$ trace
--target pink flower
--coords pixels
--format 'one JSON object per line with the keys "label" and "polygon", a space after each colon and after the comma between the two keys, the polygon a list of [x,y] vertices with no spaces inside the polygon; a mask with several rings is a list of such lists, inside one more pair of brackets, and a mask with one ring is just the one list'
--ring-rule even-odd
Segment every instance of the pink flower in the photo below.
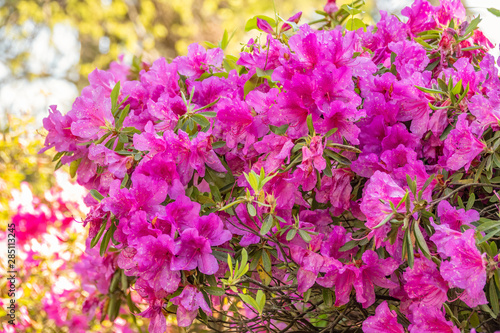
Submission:
{"label": "pink flower", "polygon": [[222,49],[216,48],[207,50],[197,43],[194,43],[188,46],[188,55],[186,56],[177,57],[173,63],[177,64],[179,73],[188,77],[199,78],[204,72],[212,72],[214,68],[218,68],[221,66],[224,54]]}
{"label": "pink flower", "polygon": [[71,131],[73,135],[78,136],[84,139],[93,140],[102,136],[107,130],[100,127],[105,127],[114,128],[114,118],[111,112],[111,99],[105,93],[104,88],[98,87],[93,90],[90,96],[80,96],[75,101],[72,109],[67,115],[76,120],[71,125]]}
{"label": "pink flower", "polygon": [[397,313],[389,309],[387,302],[388,301],[384,301],[377,307],[375,315],[368,318],[363,322],[362,328],[364,333],[405,333],[403,326],[397,322]]}
{"label": "pink flower", "polygon": [[444,200],[438,204],[437,211],[438,216],[440,220],[441,224],[446,224],[450,228],[457,231],[461,231],[460,227],[463,225],[467,225],[472,227],[471,222],[479,221],[480,216],[478,211],[472,209],[467,211],[464,209],[456,209],[455,207],[451,206],[449,202]]}
{"label": "pink flower", "polygon": [[415,259],[414,266],[413,268],[408,268],[403,275],[405,280],[404,288],[409,297],[413,300],[419,302],[424,306],[432,306],[438,308],[447,300],[447,296],[448,286],[439,273],[437,266],[434,262],[422,256],[419,258]]}
{"label": "pink flower", "polygon": [[458,232],[454,231],[443,225],[438,226],[434,224],[433,225],[437,232],[430,238],[437,246],[438,252],[445,258],[450,256],[450,261],[443,261],[440,268],[441,275],[445,280],[449,282],[451,287],[459,288],[464,290],[464,294],[461,298],[465,303],[471,307],[487,303],[486,297],[483,290],[486,283],[486,262],[475,244],[474,229],[468,229],[462,234]]}
{"label": "pink flower", "polygon": [[180,327],[186,327],[190,325],[196,317],[200,307],[207,315],[213,314],[209,306],[205,300],[203,294],[197,290],[194,286],[188,285],[184,289],[180,295],[173,298],[171,300],[172,303],[178,306],[177,311],[177,322]]}
{"label": "pink flower", "polygon": [[318,283],[327,288],[335,287],[336,301],[334,306],[340,306],[348,303],[350,294],[353,286],[356,292],[356,298],[358,302],[362,304],[365,309],[375,302],[375,297],[374,286],[376,285],[385,288],[394,288],[399,286],[385,277],[390,275],[398,268],[398,264],[393,258],[379,259],[377,253],[368,249],[362,256],[363,265],[360,260],[355,263],[350,263],[339,269],[333,268],[328,270],[325,276],[317,279]]}
{"label": "pink flower", "polygon": [[[369,183],[364,190],[362,202],[360,208],[367,218],[366,226],[372,229],[369,237],[374,237],[378,248],[385,238],[389,229],[389,222],[377,229],[373,229],[392,213],[392,210],[389,204],[391,201],[396,207],[405,194],[405,191],[399,186],[395,182],[388,174],[376,170]],[[398,207],[398,212],[402,212],[406,210],[404,202]],[[381,202],[382,199],[385,203]]]}
{"label": "pink flower", "polygon": [[463,166],[467,172],[472,162],[486,147],[485,143],[481,142],[472,132],[467,120],[467,114],[464,113],[459,116],[456,124],[456,128],[451,131],[445,141],[444,148],[444,155],[440,161],[442,165],[451,170],[460,170]]}
{"label": "pink flower", "polygon": [[410,320],[412,324],[409,327],[409,333],[460,333],[460,330],[454,326],[452,322],[446,320],[444,314],[438,309],[434,307],[430,307],[414,305],[410,308],[411,312],[411,318]]}

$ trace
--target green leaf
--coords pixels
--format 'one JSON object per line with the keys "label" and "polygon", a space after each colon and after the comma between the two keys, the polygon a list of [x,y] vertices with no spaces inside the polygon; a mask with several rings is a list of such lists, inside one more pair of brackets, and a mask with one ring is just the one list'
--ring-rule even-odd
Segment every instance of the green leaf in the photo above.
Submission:
{"label": "green leaf", "polygon": [[411,239],[411,235],[409,227],[405,232],[404,236],[404,240],[403,249],[404,249],[406,244],[406,252],[408,264],[411,268],[413,268],[414,262],[414,252],[413,245]]}
{"label": "green leaf", "polygon": [[61,157],[65,155],[66,152],[63,151],[61,152],[56,153],[53,159],[52,158],[52,162],[58,161]]}
{"label": "green leaf", "polygon": [[210,118],[216,117],[217,113],[213,111],[208,111],[199,113],[197,113],[205,117]]}
{"label": "green leaf", "polygon": [[345,252],[350,250],[356,247],[357,245],[357,241],[351,240],[344,244],[339,250],[341,252]]}
{"label": "green leaf", "polygon": [[364,30],[366,29],[366,25],[365,24],[361,19],[357,18],[350,18],[346,23],[346,24],[345,28],[350,31],[355,31],[361,28]]}
{"label": "green leaf", "polygon": [[227,144],[226,143],[225,141],[217,141],[219,142],[214,142],[212,145],[212,149],[215,149],[223,147]]}
{"label": "green leaf", "polygon": [[213,286],[206,286],[202,289],[205,291],[209,294],[211,295],[218,296],[224,296],[225,294],[225,290],[221,288]]}
{"label": "green leaf", "polygon": [[307,124],[309,132],[310,135],[314,135],[314,133],[315,133],[312,119],[312,115],[310,113],[307,117]]}
{"label": "green leaf", "polygon": [[494,15],[498,17],[500,17],[500,10],[495,8],[488,8],[487,10]]}
{"label": "green leaf", "polygon": [[379,228],[381,227],[391,220],[394,216],[394,213],[389,214],[383,221],[382,221],[374,227],[372,228],[375,229]]}
{"label": "green leaf", "polygon": [[231,276],[235,275],[233,273],[233,268],[232,259],[230,255],[229,254],[228,252],[227,257],[227,261],[228,267],[230,271],[230,276]]}
{"label": "green leaf", "polygon": [[127,116],[128,116],[130,109],[130,104],[129,104],[121,111],[120,116],[118,120],[115,125],[115,129],[117,130],[121,129],[121,128],[126,117]]}
{"label": "green leaf", "polygon": [[466,206],[466,210],[470,210],[473,206],[475,202],[475,200],[476,198],[474,193],[470,193],[472,194],[470,195]]}
{"label": "green leaf", "polygon": [[[451,91],[452,94],[456,95],[460,93],[462,88],[462,79],[460,79],[458,83],[455,85]],[[462,50],[463,52],[463,49]]]}
{"label": "green leaf", "polygon": [[243,248],[242,250],[241,257],[241,267],[243,267],[247,264],[248,260],[248,254],[246,250],[246,249]]}
{"label": "green leaf", "polygon": [[271,131],[272,132],[277,135],[281,135],[281,136],[285,135],[286,132],[289,126],[289,124],[286,124],[279,127],[278,127],[271,125],[269,126]]}
{"label": "green leaf", "polygon": [[331,290],[326,288],[323,288],[322,291],[323,300],[327,308],[331,308],[333,305],[333,295]]}
{"label": "green leaf", "polygon": [[249,92],[255,89],[257,85],[256,84],[252,79],[248,79],[244,85],[244,96],[246,97]]}
{"label": "green leaf", "polygon": [[101,243],[100,250],[100,255],[102,258],[106,252],[110,241],[116,229],[116,227],[115,223],[112,222],[110,227],[105,234]]}
{"label": "green leaf", "polygon": [[407,174],[406,176],[407,182],[408,185],[413,195],[416,197],[417,193],[417,188],[416,181],[413,179]]}
{"label": "green leaf", "polygon": [[259,307],[257,303],[251,296],[238,293],[239,297],[243,300],[242,301],[251,306],[256,310],[259,311]]}
{"label": "green leaf", "polygon": [[323,136],[326,138],[328,138],[334,134],[338,131],[338,128],[334,128],[330,130]]}
{"label": "green leaf", "polygon": [[357,15],[355,14],[363,13],[361,12],[363,11],[358,8],[352,7],[346,4],[345,4],[340,7],[352,16]]}
{"label": "green leaf", "polygon": [[110,95],[111,101],[111,109],[113,113],[113,116],[116,111],[118,103],[117,104],[118,97],[120,90],[120,81],[118,81],[115,85]]}
{"label": "green leaf", "polygon": [[[220,96],[218,99],[200,108],[196,109],[191,112],[195,113],[199,113],[198,112],[211,107],[217,103],[220,99]],[[214,112],[209,111],[200,113],[199,114],[203,115],[207,117],[215,117],[216,115],[216,113]]]}
{"label": "green leaf", "polygon": [[495,314],[496,315],[498,315],[500,311],[500,304],[496,287],[494,281],[490,281],[489,286],[489,295],[490,303],[492,310]]}
{"label": "green leaf", "polygon": [[100,229],[98,233],[92,240],[90,246],[91,244],[91,248],[95,247],[99,241],[106,228],[106,221],[102,221],[102,223]]}
{"label": "green leaf", "polygon": [[274,220],[272,215],[268,215],[264,220],[261,227],[260,232],[261,235],[266,235],[271,229],[274,224]]}
{"label": "green leaf", "polygon": [[223,50],[225,50],[227,46],[229,41],[229,37],[228,34],[227,29],[225,29],[223,35],[222,42],[221,40],[220,48]]}
{"label": "green leaf", "polygon": [[252,203],[248,203],[247,205],[247,209],[250,216],[255,217],[257,213],[255,208]]}
{"label": "green leaf", "polygon": [[312,239],[309,233],[304,230],[300,230],[302,229],[298,230],[298,232],[302,239],[307,243],[309,243],[311,240]]}
{"label": "green leaf", "polygon": [[289,229],[291,230],[287,233],[286,240],[289,241],[293,240],[297,232],[297,230],[295,229]]}
{"label": "green leaf", "polygon": [[479,244],[481,244],[485,242],[494,236],[498,234],[500,234],[500,226],[498,226],[498,227],[494,229],[484,236],[478,243]]}
{"label": "green leaf", "polygon": [[97,191],[98,190],[93,189],[89,191],[91,192],[90,193],[93,198],[100,202],[103,198],[104,200],[104,196]]}
{"label": "green leaf", "polygon": [[440,90],[432,89],[415,85],[415,87],[423,92],[427,93],[440,94],[444,94],[446,93]]}
{"label": "green leaf", "polygon": [[81,162],[82,158],[79,158],[79,159],[72,161],[70,165],[70,174],[71,178],[74,178],[76,175],[77,170]]}
{"label": "green leaf", "polygon": [[452,124],[449,124],[445,129],[441,135],[440,138],[441,141],[444,141],[446,139],[448,135],[454,127]]}
{"label": "green leaf", "polygon": [[351,161],[345,157],[340,154],[333,151],[329,149],[325,149],[324,152],[329,155],[328,156],[336,161],[341,164],[350,165],[351,163]]}
{"label": "green leaf", "polygon": [[266,298],[266,296],[263,291],[259,289],[257,292],[256,297],[256,302],[258,306],[259,315],[260,313],[261,315],[265,306]]}
{"label": "green leaf", "polygon": [[203,127],[205,127],[210,126],[210,122],[203,116],[200,114],[193,114],[191,117],[191,119]]}
{"label": "green leaf", "polygon": [[124,177],[121,183],[120,188],[125,188],[129,179],[129,176],[127,172],[124,176]]}
{"label": "green leaf", "polygon": [[466,36],[473,32],[477,27],[478,25],[481,21],[480,15],[474,19],[475,20],[472,20],[468,27],[467,27],[465,31],[464,36]]}
{"label": "green leaf", "polygon": [[264,250],[262,252],[262,261],[264,269],[266,272],[270,272],[271,270],[271,260],[268,251]]}
{"label": "green leaf", "polygon": [[431,259],[431,257],[429,249],[426,243],[423,235],[418,224],[416,223],[414,223],[414,233],[417,244],[421,250],[425,257],[428,257],[426,258]]}

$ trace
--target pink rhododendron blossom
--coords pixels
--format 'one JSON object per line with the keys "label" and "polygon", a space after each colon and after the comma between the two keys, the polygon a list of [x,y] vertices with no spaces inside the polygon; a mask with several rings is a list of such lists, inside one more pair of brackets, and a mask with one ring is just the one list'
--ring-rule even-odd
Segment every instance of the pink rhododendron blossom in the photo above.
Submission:
{"label": "pink rhododendron blossom", "polygon": [[197,290],[194,286],[186,286],[180,295],[173,298],[171,300],[172,303],[178,306],[177,315],[177,322],[180,327],[187,327],[192,323],[196,316],[200,307],[207,315],[211,315],[211,310],[204,298],[202,293]]}
{"label": "pink rhododendron blossom", "polygon": [[445,141],[444,148],[444,154],[442,163],[452,170],[458,170],[463,167],[468,170],[472,162],[484,149],[486,145],[478,139],[472,132],[467,120],[467,114],[461,114],[458,118],[455,129],[452,130]]}
{"label": "pink rhododendron blossom", "polygon": [[446,320],[444,315],[442,311],[438,309],[433,307],[429,307],[414,305],[411,309],[412,313],[411,318],[412,316],[412,323],[409,327],[409,333],[460,333],[460,330],[454,326],[452,322]]}
{"label": "pink rhododendron blossom", "polygon": [[386,301],[384,301],[377,307],[376,311],[375,316],[370,317],[363,322],[363,333],[404,333],[404,329],[402,325],[397,322],[397,315],[395,311],[390,310]]}
{"label": "pink rhododendron blossom", "polygon": [[223,58],[223,49],[217,48],[207,50],[198,44],[192,44],[188,46],[188,52],[187,56],[183,56],[176,58],[175,63],[177,64],[179,73],[186,76],[197,78],[207,71],[212,71],[221,66]]}
{"label": "pink rhododendron blossom", "polygon": [[464,289],[464,294],[461,298],[465,303],[472,307],[482,304],[486,304],[487,302],[483,289],[486,283],[486,263],[483,256],[476,247],[473,228],[466,230],[463,234],[454,231],[445,226],[435,226],[436,232],[430,239],[436,243],[439,252],[451,260],[442,262],[440,272],[444,279],[450,283],[450,286]]}
{"label": "pink rhododendron blossom", "polygon": [[404,288],[409,297],[413,300],[419,302],[422,306],[431,307],[440,307],[447,299],[448,286],[439,273],[437,266],[434,262],[422,256],[415,260],[414,267],[407,270],[404,274],[405,283]]}
{"label": "pink rhododendron blossom", "polygon": [[454,230],[459,231],[461,226],[464,225],[472,226],[471,222],[475,222],[479,220],[480,216],[478,211],[472,210],[465,211],[465,209],[457,209],[451,206],[449,202],[444,200],[438,204],[437,211],[441,224],[446,224],[450,228]]}
{"label": "pink rhododendron blossom", "polygon": [[[360,208],[367,218],[366,226],[373,230],[370,235],[375,238],[376,244],[380,247],[380,242],[385,238],[387,231],[387,224],[377,229],[373,229],[377,226],[393,212],[388,202],[392,202],[396,206],[398,205],[405,194],[404,190],[394,182],[390,175],[379,171],[376,171],[370,179],[370,183],[366,186],[365,191],[366,195],[364,195]],[[405,203],[402,203],[397,210],[402,212],[406,210]]]}

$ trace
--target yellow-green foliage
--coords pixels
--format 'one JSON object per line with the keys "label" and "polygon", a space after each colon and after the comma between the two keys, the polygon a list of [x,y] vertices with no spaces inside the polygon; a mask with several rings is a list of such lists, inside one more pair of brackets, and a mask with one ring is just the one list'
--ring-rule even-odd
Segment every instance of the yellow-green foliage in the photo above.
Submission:
{"label": "yellow-green foliage", "polygon": [[9,212],[8,203],[11,197],[11,191],[14,189],[19,189],[21,182],[25,181],[30,183],[33,189],[34,195],[42,195],[44,191],[50,188],[53,183],[53,164],[50,156],[54,152],[48,152],[44,154],[38,154],[38,152],[43,146],[43,137],[35,133],[28,133],[24,126],[32,120],[24,118],[9,117],[8,127],[0,129],[0,230],[5,230],[7,222],[12,212]]}

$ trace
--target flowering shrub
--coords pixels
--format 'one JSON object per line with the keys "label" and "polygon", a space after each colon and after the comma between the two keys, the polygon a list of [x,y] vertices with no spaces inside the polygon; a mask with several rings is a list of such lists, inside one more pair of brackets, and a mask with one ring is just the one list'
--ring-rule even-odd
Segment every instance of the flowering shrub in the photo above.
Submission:
{"label": "flowering shrub", "polygon": [[[88,77],[90,82],[65,116],[53,106],[43,124],[48,131],[44,150],[55,147],[59,166],[67,163],[80,184],[91,190],[85,202],[92,207],[84,222],[89,225],[89,251],[117,257],[106,276],[121,274],[149,305],[139,315],[150,319],[149,332],[162,333],[167,329],[165,315],[176,312],[178,326],[190,326],[195,319],[214,331],[251,332],[370,332],[491,332],[500,329],[499,315],[498,198],[500,156],[497,150],[500,143],[500,82],[494,59],[486,52],[492,45],[477,28],[479,17],[467,22],[464,8],[458,0],[443,0],[437,8],[421,0],[402,11],[407,23],[385,13],[376,27],[366,27],[357,17],[360,4],[338,8],[334,1],[328,1],[318,30],[307,24],[299,26],[300,12],[287,20],[255,17],[246,24],[263,32],[259,38],[248,42],[238,58],[224,55],[227,37],[214,49],[191,44],[187,55],[168,62],[162,58],[138,68],[115,62],[108,71],[96,70]],[[110,296],[108,304],[127,303],[124,292]]]}

